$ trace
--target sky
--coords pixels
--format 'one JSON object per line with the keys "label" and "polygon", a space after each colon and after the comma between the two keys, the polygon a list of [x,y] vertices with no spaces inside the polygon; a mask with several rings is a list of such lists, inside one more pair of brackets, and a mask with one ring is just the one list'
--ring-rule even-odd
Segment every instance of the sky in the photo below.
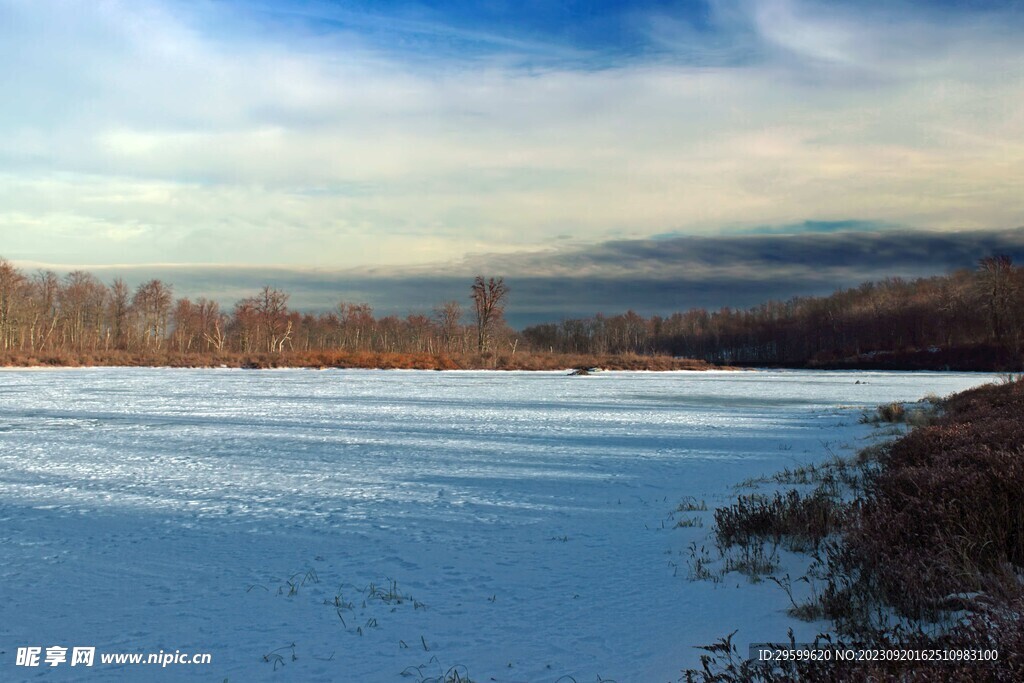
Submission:
{"label": "sky", "polygon": [[[766,281],[782,296],[822,292],[878,275],[876,257],[849,249],[817,272],[808,261],[828,236],[899,250],[909,241],[929,257],[890,264],[892,275],[908,276],[970,266],[993,239],[1011,252],[1024,221],[1024,2],[968,1],[657,0],[594,2],[571,0],[372,2],[253,0],[0,0],[0,255],[26,267],[86,268],[100,274],[162,272],[184,292],[197,291],[200,272],[204,295],[225,298],[274,278],[294,284],[293,305],[319,308],[331,287],[346,287],[335,298],[363,297],[385,310],[403,303],[372,283],[462,282],[477,272],[507,277],[519,316],[585,314],[625,302],[609,293],[636,292],[635,308],[754,304],[739,291],[763,292]],[[725,279],[716,299],[694,273],[713,271]],[[469,286],[422,290],[455,299]],[[569,279],[560,293],[544,303],[545,286]],[[722,252],[737,260],[727,274],[713,257]],[[532,304],[514,297],[517,290],[539,292]]]}

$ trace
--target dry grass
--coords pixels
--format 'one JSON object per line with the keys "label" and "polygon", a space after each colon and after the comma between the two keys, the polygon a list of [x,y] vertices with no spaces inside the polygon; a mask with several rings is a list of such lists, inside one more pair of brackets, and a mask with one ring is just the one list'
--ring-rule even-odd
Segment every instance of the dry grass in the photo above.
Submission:
{"label": "dry grass", "polygon": [[152,367],[226,367],[256,369],[279,368],[347,368],[444,370],[467,369],[529,370],[566,370],[574,368],[596,368],[610,370],[643,370],[654,371],[711,369],[716,367],[703,361],[663,356],[646,356],[633,354],[594,356],[542,353],[496,354],[465,354],[391,353],[360,351],[286,351],[279,353],[183,353],[165,350],[137,351],[129,352],[116,350],[78,353],[60,351],[35,353],[15,352],[0,354],[0,366],[27,367],[139,366]]}
{"label": "dry grass", "polygon": [[850,506],[841,502],[826,489],[820,488],[806,495],[792,490],[769,497],[757,494],[739,496],[735,504],[715,510],[715,534],[720,546],[725,547],[736,545],[745,546],[755,541],[771,540],[776,545],[783,544],[792,549],[807,550],[817,548],[823,540],[840,529],[850,514]]}
{"label": "dry grass", "polygon": [[880,460],[881,468],[872,481],[856,524],[846,540],[862,572],[870,576],[887,602],[909,617],[933,616],[945,595],[987,590],[992,581],[1013,573],[1007,567],[1024,568],[1024,383],[984,387],[950,398],[945,415],[929,426],[916,429],[893,444]]}
{"label": "dry grass", "polygon": [[[818,547],[816,576],[823,580],[810,604],[794,605],[796,612],[814,618],[829,618],[843,646],[859,648],[973,649],[998,650],[997,662],[813,662],[765,665],[740,655],[729,637],[706,647],[701,668],[684,672],[684,680],[721,682],[818,680],[839,681],[1024,681],[1024,382],[1014,380],[965,392],[944,401],[944,414],[930,418],[894,443],[869,454],[876,466],[849,480],[848,497],[854,498],[839,517],[821,514],[814,496],[778,495],[773,499],[749,497],[716,513],[716,533],[721,541],[747,545],[760,538],[816,546],[831,528],[840,531]],[[831,647],[831,639],[822,636],[817,644]],[[898,418],[895,411],[884,411],[888,417]]]}

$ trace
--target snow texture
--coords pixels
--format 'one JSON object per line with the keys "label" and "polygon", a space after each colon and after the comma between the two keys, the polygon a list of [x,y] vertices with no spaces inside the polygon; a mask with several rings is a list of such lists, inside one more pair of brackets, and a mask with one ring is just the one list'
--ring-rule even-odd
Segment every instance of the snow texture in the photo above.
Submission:
{"label": "snow texture", "polygon": [[[872,428],[858,423],[860,413],[881,403],[947,394],[992,380],[981,374],[772,371],[643,373],[607,372],[580,378],[558,373],[374,371],[115,369],[0,371],[0,680],[417,681],[457,666],[476,681],[597,681],[676,681],[682,668],[698,664],[699,646],[739,628],[738,643],[784,639],[787,627],[807,641],[826,625],[794,621],[784,613],[789,600],[777,585],[730,574],[723,583],[689,581],[685,569],[688,544],[705,542],[713,513],[700,513],[704,527],[674,528],[673,510],[685,496],[706,501],[709,508],[730,502],[737,482],[861,447]],[[131,666],[95,665],[91,668],[14,666],[18,646],[94,646],[102,652],[210,652],[211,665]]]}

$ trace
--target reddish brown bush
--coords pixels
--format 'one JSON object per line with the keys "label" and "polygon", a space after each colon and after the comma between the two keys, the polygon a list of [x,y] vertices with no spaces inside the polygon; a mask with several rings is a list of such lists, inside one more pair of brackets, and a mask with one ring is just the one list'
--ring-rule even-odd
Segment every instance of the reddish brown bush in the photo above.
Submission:
{"label": "reddish brown bush", "polygon": [[616,370],[703,370],[715,367],[702,361],[664,356],[617,355],[599,356],[586,356],[551,353],[485,354],[390,353],[366,351],[286,351],[278,353],[187,352],[183,353],[165,349],[133,352],[114,350],[75,354],[63,351],[35,355],[19,352],[0,353],[0,366],[121,366],[216,367],[221,365],[255,369],[290,367],[311,368],[421,369],[428,370],[479,369],[520,370],[564,370],[583,367]]}
{"label": "reddish brown bush", "polygon": [[932,426],[916,429],[895,443],[881,459],[881,469],[872,480],[859,517],[847,537],[847,545],[864,573],[872,578],[888,602],[910,617],[932,616],[950,594],[978,592],[991,585],[994,577],[1006,577],[1005,567],[1024,567],[1024,383],[1017,382],[996,386],[988,386],[959,395],[948,402],[945,415]]}

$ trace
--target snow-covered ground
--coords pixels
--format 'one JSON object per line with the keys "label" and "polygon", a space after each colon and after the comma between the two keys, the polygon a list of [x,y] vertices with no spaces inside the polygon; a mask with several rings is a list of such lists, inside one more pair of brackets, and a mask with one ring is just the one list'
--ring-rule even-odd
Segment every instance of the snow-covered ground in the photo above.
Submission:
{"label": "snow-covered ground", "polygon": [[[720,584],[687,580],[687,546],[709,534],[710,511],[702,528],[674,528],[673,510],[687,496],[713,506],[728,502],[738,481],[861,446],[871,429],[856,422],[861,410],[885,402],[946,394],[992,380],[988,375],[945,373],[804,372],[605,373],[583,378],[550,373],[280,370],[75,369],[47,372],[1,371],[0,381],[0,680],[407,681],[437,676],[456,664],[476,681],[596,681],[673,681],[700,656],[694,648],[739,628],[737,642],[783,640],[788,627],[808,641],[823,627],[787,618],[788,599],[778,586],[733,575]],[[17,667],[19,647],[81,646],[97,648],[94,666]],[[101,653],[162,652],[211,653],[210,665],[102,665]]]}

